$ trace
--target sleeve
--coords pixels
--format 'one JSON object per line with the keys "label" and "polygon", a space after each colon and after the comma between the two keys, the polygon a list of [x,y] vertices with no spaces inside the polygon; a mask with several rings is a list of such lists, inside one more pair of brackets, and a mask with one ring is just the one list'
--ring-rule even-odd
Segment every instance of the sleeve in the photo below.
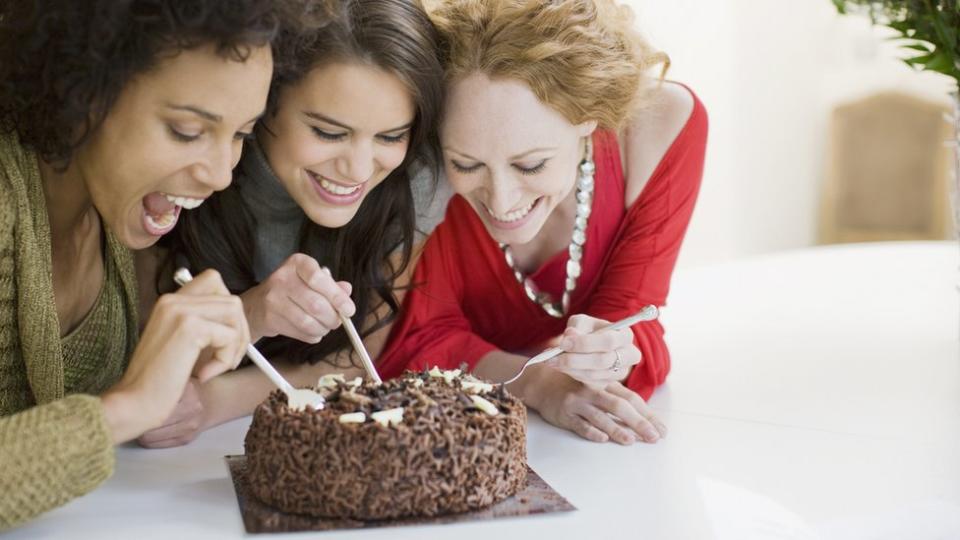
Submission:
{"label": "sleeve", "polygon": [[73,395],[57,401],[35,407],[0,419],[0,530],[14,527],[93,490],[112,474],[114,462],[114,449],[109,429],[105,422],[99,398],[87,395]]}
{"label": "sleeve", "polygon": [[427,241],[414,273],[413,281],[414,287],[405,297],[402,318],[391,332],[386,349],[381,356],[378,367],[386,378],[399,376],[405,369],[418,370],[436,365],[445,369],[453,369],[465,362],[472,370],[482,357],[498,348],[475,334],[468,319],[462,310],[463,283],[459,281],[464,272],[452,269],[458,259],[454,259],[457,252],[454,238],[455,230],[448,220],[441,224]]}
{"label": "sleeve", "polygon": [[[0,531],[19,525],[42,513],[90,491],[111,475],[114,463],[114,451],[111,433],[105,421],[100,400],[93,396],[75,395],[0,418]],[[14,246],[16,211],[14,199],[4,178],[0,178],[0,354],[11,354],[18,347],[16,318]],[[19,386],[15,383],[0,394],[0,411],[10,410],[18,396],[9,395]]]}
{"label": "sleeve", "polygon": [[[638,199],[628,210],[623,228],[617,238],[598,285],[585,310],[586,314],[609,321],[621,320],[650,304],[662,306],[666,303],[671,276],[697,199],[703,172],[707,134],[707,117],[702,105],[697,102],[688,122]],[[664,329],[658,320],[638,324],[632,327],[635,343],[642,353],[643,362],[629,374],[625,384],[647,400],[654,389],[664,381],[670,369],[670,357],[664,338]]]}

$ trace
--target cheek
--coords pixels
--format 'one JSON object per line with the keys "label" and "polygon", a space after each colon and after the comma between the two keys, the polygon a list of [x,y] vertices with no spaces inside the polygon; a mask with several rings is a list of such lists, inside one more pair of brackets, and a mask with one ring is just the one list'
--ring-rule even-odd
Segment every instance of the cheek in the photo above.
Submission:
{"label": "cheek", "polygon": [[297,133],[290,136],[278,140],[275,149],[279,149],[281,157],[288,162],[283,165],[297,168],[314,165],[330,159],[328,149],[320,142],[310,135],[302,133]]}
{"label": "cheek", "polygon": [[268,160],[277,173],[293,174],[297,170],[307,167],[313,167],[333,158],[333,145],[328,145],[318,139],[309,128],[301,123],[284,118],[283,122],[277,122],[269,128],[275,133],[275,138],[268,136],[272,139],[267,146]]}
{"label": "cheek", "polygon": [[465,195],[475,190],[479,184],[479,174],[467,174],[461,173],[452,168],[448,164],[444,169],[447,180],[453,190],[460,195]]}
{"label": "cheek", "polygon": [[239,163],[244,149],[244,140],[235,140],[232,144],[231,166],[231,170],[235,169]]}
{"label": "cheek", "polygon": [[405,142],[404,144],[395,144],[384,148],[378,156],[377,160],[385,176],[401,165],[406,156],[408,146]]}

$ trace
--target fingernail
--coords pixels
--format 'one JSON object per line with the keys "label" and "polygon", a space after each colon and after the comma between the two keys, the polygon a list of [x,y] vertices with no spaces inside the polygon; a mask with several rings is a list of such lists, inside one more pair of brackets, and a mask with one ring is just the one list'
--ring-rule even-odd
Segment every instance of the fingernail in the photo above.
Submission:
{"label": "fingernail", "polygon": [[659,439],[659,435],[656,431],[652,429],[644,430],[644,439],[648,442],[652,443],[655,442]]}
{"label": "fingernail", "polygon": [[572,339],[566,338],[561,341],[560,346],[562,348],[566,350],[573,348],[574,344]]}

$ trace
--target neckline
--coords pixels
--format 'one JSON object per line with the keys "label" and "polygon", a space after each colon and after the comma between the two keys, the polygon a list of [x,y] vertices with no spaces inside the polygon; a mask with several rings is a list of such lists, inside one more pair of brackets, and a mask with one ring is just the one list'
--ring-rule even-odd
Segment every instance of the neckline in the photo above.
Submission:
{"label": "neckline", "polygon": [[[702,104],[692,90],[683,83],[675,81],[663,81],[667,83],[680,85],[693,97],[693,107],[684,124],[664,153],[648,178],[636,200],[630,208],[625,208],[624,201],[620,200],[620,206],[625,214],[641,200],[656,178],[662,174],[662,170],[672,158],[674,153],[678,151],[680,141],[685,139]],[[526,275],[536,283],[551,267],[559,264],[564,264],[568,256],[567,250],[564,248],[548,258],[537,268]],[[614,144],[607,145],[612,154],[611,158],[619,169],[619,176],[624,189],[620,192],[625,194],[626,184],[626,179],[619,142],[618,134],[609,132]],[[585,254],[590,245],[591,233],[596,230],[596,219],[591,219],[587,229],[588,243],[584,246]],[[592,210],[596,213],[597,194],[602,187],[598,183],[594,197]],[[594,134],[594,145],[596,149],[600,146],[595,140],[601,136],[599,131]],[[600,179],[600,166],[597,165],[597,178]],[[598,161],[596,150],[594,161]]]}
{"label": "neckline", "polygon": [[[623,184],[623,174],[620,156],[618,140],[614,133],[602,132],[598,130],[592,135],[594,147],[594,161],[596,169],[594,182],[595,186],[591,206],[591,217],[588,222],[585,232],[587,240],[583,247],[583,257],[581,261],[581,267],[585,266],[588,250],[592,249],[591,245],[595,243],[596,230],[599,222],[598,201],[604,198],[600,193],[610,188],[603,180],[603,176],[607,173],[607,159],[612,160],[619,169],[619,174],[621,185]],[[528,278],[538,285],[544,274],[557,265],[565,265],[569,257],[568,248],[564,247],[549,257],[534,270],[526,274]],[[583,285],[582,279],[577,288],[580,289]],[[608,152],[612,153],[608,158]]]}
{"label": "neckline", "polygon": [[272,168],[258,143],[254,140],[249,144],[242,163],[242,169],[246,178],[242,184],[241,195],[246,201],[249,207],[260,220],[266,218],[272,221],[279,222],[296,221],[302,219],[304,214],[298,203],[292,198]]}
{"label": "neckline", "polygon": [[77,324],[66,334],[60,337],[61,343],[66,344],[86,328],[95,315],[101,308],[108,289],[108,285],[112,280],[112,273],[114,270],[114,263],[112,255],[113,246],[104,229],[104,234],[102,239],[104,248],[103,253],[104,274],[97,297],[94,303],[78,324]]}

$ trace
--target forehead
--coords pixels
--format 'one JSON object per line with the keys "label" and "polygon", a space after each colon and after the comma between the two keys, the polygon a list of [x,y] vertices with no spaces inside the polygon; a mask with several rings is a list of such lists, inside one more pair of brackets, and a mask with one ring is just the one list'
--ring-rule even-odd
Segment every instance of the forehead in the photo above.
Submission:
{"label": "forehead", "polygon": [[493,79],[481,74],[474,74],[455,82],[448,88],[447,107],[441,133],[444,145],[449,145],[477,157],[511,155],[534,146],[555,146],[576,134],[575,127],[557,111],[541,102],[525,83],[511,79]]}
{"label": "forehead", "polygon": [[415,112],[413,97],[401,79],[392,73],[374,66],[358,63],[332,63],[315,68],[299,83],[289,89],[281,103],[281,107],[294,106],[303,110],[297,112],[319,112],[358,128],[370,128],[375,130],[395,128],[411,121]]}
{"label": "forehead", "polygon": [[217,54],[213,45],[183,51],[160,62],[157,67],[131,81],[124,93],[129,99],[150,101],[153,105],[178,104],[187,104],[198,107],[223,117],[225,121],[245,123],[262,112],[269,87],[273,66],[271,49],[266,46],[252,48],[246,60],[240,61]]}

